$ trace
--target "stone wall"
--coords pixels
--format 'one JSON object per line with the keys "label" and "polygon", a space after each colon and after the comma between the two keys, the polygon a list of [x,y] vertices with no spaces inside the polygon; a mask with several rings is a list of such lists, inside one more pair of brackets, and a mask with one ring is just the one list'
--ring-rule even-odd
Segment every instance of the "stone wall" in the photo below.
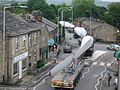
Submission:
{"label": "stone wall", "polygon": [[108,24],[104,23],[102,24],[98,27],[95,28],[94,33],[96,38],[100,39],[105,42],[115,42],[116,40],[116,34],[115,34],[117,31],[118,30],[114,27]]}

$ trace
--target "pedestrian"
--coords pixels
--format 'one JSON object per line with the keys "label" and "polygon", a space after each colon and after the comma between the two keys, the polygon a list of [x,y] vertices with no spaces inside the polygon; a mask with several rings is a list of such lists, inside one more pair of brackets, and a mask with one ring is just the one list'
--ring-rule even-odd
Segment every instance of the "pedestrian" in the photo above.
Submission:
{"label": "pedestrian", "polygon": [[109,74],[111,73],[108,73],[108,86],[110,86],[110,82],[112,78],[113,77]]}
{"label": "pedestrian", "polygon": [[118,90],[118,79],[116,77],[114,80],[114,84],[113,85],[115,86],[115,90]]}

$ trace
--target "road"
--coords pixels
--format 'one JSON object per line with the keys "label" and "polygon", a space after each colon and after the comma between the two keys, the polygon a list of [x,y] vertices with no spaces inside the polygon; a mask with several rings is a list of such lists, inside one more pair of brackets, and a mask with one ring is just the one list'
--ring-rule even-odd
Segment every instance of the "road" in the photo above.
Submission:
{"label": "road", "polygon": [[[84,71],[83,71],[81,76],[80,77],[79,81],[76,87],[75,86],[75,90],[101,90],[100,87],[100,81],[103,77],[104,75],[107,71],[107,69],[106,68],[111,65],[114,61],[113,54],[115,52],[108,51],[106,48],[106,46],[107,44],[96,43],[94,47],[95,51],[100,50],[106,51],[107,53],[101,56],[96,60],[94,61],[90,67],[86,67]],[[48,78],[44,80],[46,81],[42,81],[37,85],[33,88],[30,90],[53,90],[55,89],[51,87],[51,79],[54,77],[48,77]],[[68,43],[73,46],[76,45],[78,48],[79,44],[78,46],[78,41],[76,39],[72,38],[73,36],[73,35],[67,32],[65,33],[67,33],[66,36],[66,40],[68,40]],[[65,59],[68,55],[71,55],[69,54],[63,54],[59,59],[60,62]],[[70,39],[71,38],[73,39]]]}
{"label": "road", "polygon": [[[101,56],[96,60],[94,61],[90,67],[86,67],[84,71],[83,70],[81,77],[80,75],[79,81],[76,87],[75,86],[75,90],[102,90],[101,87],[101,79],[104,78],[105,73],[106,75],[107,70],[106,68],[108,67],[115,61],[113,55],[114,52],[112,51],[107,50],[106,47],[107,44],[96,43],[94,47],[95,51],[102,50],[107,52],[107,53]],[[53,78],[52,76],[47,78],[46,78],[34,87],[28,90],[54,90],[53,86],[52,88],[51,85],[51,79]],[[70,53],[68,54],[69,53],[65,53],[58,59],[58,63],[59,63],[63,60],[70,55]],[[75,42],[73,38],[73,41],[70,41],[73,43],[70,43],[74,45],[74,41],[75,43],[76,41]],[[78,49],[76,48],[73,52]],[[64,89],[59,89],[62,90]],[[21,88],[20,90],[22,90]]]}
{"label": "road", "polygon": [[[107,53],[101,56],[95,61],[94,61],[90,67],[85,68],[85,70],[83,72],[77,85],[75,88],[75,90],[99,90],[101,89],[97,89],[100,88],[100,84],[99,86],[101,78],[103,78],[103,75],[101,74],[105,74],[107,71],[107,69],[106,68],[111,65],[114,61],[113,54],[114,52],[106,50],[106,44],[95,44],[95,51],[98,50],[100,50],[102,47],[102,50],[107,51]],[[51,84],[51,79],[54,77],[50,77],[46,79],[44,83],[43,82],[38,85],[34,87],[35,88],[30,90],[54,90],[54,88],[52,88],[50,82]],[[67,57],[69,54],[64,54],[62,55],[60,60],[61,60]]]}
{"label": "road", "polygon": [[100,87],[100,82],[104,75],[107,71],[107,69],[106,68],[110,66],[114,61],[113,54],[112,52],[108,52],[108,53],[99,58],[94,62],[93,63],[89,68],[84,71],[86,72],[84,72],[82,77],[79,82],[76,88],[74,89],[77,90],[101,90]]}

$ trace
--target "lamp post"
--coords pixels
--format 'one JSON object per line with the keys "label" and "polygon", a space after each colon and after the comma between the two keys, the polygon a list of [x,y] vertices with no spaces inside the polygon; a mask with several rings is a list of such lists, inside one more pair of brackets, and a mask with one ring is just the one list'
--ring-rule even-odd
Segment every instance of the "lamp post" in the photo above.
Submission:
{"label": "lamp post", "polygon": [[[73,11],[71,6],[70,8],[69,8],[66,10],[62,10],[61,15],[61,20],[64,21],[64,12],[67,11],[71,11],[72,9],[72,14],[71,12],[72,18],[71,17],[73,23]],[[61,36],[65,37],[64,36],[64,33],[65,29],[64,31],[65,23],[65,21],[63,27],[61,25]]]}
{"label": "lamp post", "polygon": [[92,35],[91,24],[91,18],[92,12],[90,10],[90,35]]}
{"label": "lamp post", "polygon": [[5,60],[5,44],[6,46],[5,42],[6,40],[5,41],[6,37],[6,30],[5,25],[6,27],[5,23],[6,25],[6,17],[5,19],[6,14],[5,13],[6,9],[15,7],[26,8],[28,7],[26,6],[6,6],[8,7],[3,7],[3,83],[4,81],[4,77],[5,67],[4,66],[5,62],[4,64]]}
{"label": "lamp post", "polygon": [[114,53],[114,57],[116,57],[118,61],[118,89],[116,90],[120,90],[120,50],[119,50]]}
{"label": "lamp post", "polygon": [[89,27],[90,31],[90,35],[92,35],[91,23],[91,18],[92,14],[91,10],[86,10],[86,12],[89,12],[90,23]]}
{"label": "lamp post", "polygon": [[[73,7],[62,7],[58,9],[58,23],[57,21],[58,27],[57,35],[59,38],[58,39],[60,44],[61,42],[62,30],[63,29],[59,30],[59,26],[60,16],[60,11],[62,11],[61,14],[61,18],[63,21],[63,12],[66,11],[68,10],[66,9],[71,10],[72,10],[72,23],[73,21]],[[62,27],[61,26],[61,28],[62,28]]]}

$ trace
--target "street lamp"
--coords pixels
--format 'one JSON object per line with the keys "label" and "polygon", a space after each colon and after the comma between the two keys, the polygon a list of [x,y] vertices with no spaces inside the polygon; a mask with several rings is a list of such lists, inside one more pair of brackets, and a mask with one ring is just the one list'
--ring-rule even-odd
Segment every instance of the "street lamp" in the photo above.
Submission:
{"label": "street lamp", "polygon": [[[59,25],[60,17],[60,11],[62,11],[61,14],[61,18],[63,22],[63,12],[69,10],[72,10],[72,23],[73,21],[73,7],[61,7],[63,8],[59,8],[58,11],[58,23],[57,21],[58,26],[58,30],[57,35],[59,38],[58,37],[59,43],[61,43],[61,39],[60,41],[62,34],[62,26],[60,31],[59,29]],[[64,10],[65,11],[63,11],[63,10]]]}
{"label": "street lamp", "polygon": [[[71,12],[72,18],[71,17],[73,23],[73,8],[71,7],[67,9],[61,11],[61,20],[64,21],[64,12],[67,11],[71,11],[72,9],[72,14]],[[65,21],[63,27],[61,25],[61,36],[65,37],[64,36],[64,29],[63,29],[65,26]]]}
{"label": "street lamp", "polygon": [[85,11],[90,13],[90,17],[89,15],[90,19],[90,23],[89,27],[90,31],[90,35],[92,35],[91,23],[91,18],[92,14],[91,10],[87,10]]}
{"label": "street lamp", "polygon": [[8,7],[3,7],[3,83],[4,81],[4,74],[5,70],[4,66],[5,58],[5,47],[6,43],[5,45],[6,32],[5,25],[6,23],[5,20],[6,22],[5,18],[6,20],[5,16],[6,14],[5,13],[6,9],[11,8],[18,7],[23,8],[27,8],[27,6],[6,6]]}
{"label": "street lamp", "polygon": [[116,57],[118,61],[118,90],[120,90],[120,50],[119,50],[114,53],[114,57]]}

